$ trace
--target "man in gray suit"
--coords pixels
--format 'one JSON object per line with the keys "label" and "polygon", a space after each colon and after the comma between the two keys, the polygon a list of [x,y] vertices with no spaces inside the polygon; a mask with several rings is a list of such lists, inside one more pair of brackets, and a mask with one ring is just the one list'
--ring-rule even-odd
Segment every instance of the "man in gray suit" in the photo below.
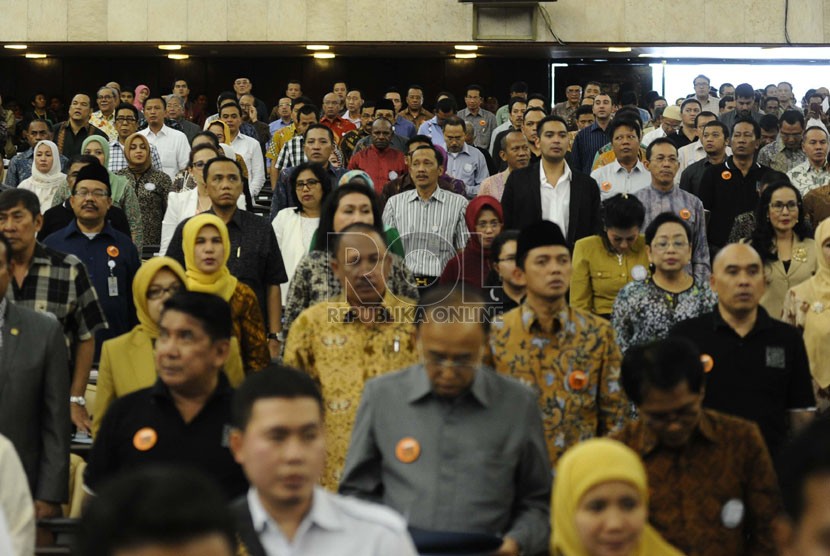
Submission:
{"label": "man in gray suit", "polygon": [[61,515],[60,504],[68,500],[69,457],[70,448],[69,379],[68,356],[61,326],[57,319],[16,305],[5,297],[10,280],[11,245],[4,235],[0,234],[0,434],[5,435],[13,444],[22,462],[35,503],[36,518],[56,517]]}

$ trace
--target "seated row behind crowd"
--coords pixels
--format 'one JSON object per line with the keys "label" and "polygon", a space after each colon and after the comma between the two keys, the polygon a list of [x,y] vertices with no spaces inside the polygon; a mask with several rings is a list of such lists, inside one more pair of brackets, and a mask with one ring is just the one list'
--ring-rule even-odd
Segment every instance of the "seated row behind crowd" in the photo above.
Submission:
{"label": "seated row behind crowd", "polygon": [[[329,127],[311,124],[304,130],[301,161],[285,175],[284,202],[272,222],[251,212],[248,164],[212,133],[197,133],[180,193],[170,183],[165,211],[148,212],[141,195],[164,187],[134,178],[152,167],[153,147],[139,132],[124,137],[127,173],[109,171],[111,144],[91,136],[57,188],[27,183],[0,194],[0,230],[4,238],[7,280],[0,315],[30,308],[56,317],[65,338],[35,358],[22,388],[49,394],[8,404],[15,417],[0,423],[22,458],[38,517],[56,516],[66,496],[69,437],[54,431],[95,428],[96,438],[83,483],[92,492],[107,478],[147,461],[188,461],[213,475],[229,497],[244,493],[247,483],[225,447],[202,442],[228,421],[217,399],[231,400],[232,388],[277,356],[317,379],[326,408],[326,460],[320,479],[326,487],[379,500],[408,516],[410,525],[432,531],[440,529],[497,534],[501,553],[540,553],[547,548],[549,476],[564,452],[582,441],[649,422],[639,396],[620,379],[621,356],[673,333],[692,341],[686,346],[707,372],[707,389],[688,381],[704,406],[754,421],[763,440],[739,454],[756,462],[780,452],[789,433],[811,418],[816,396],[827,399],[822,323],[830,246],[830,227],[804,218],[800,193],[786,175],[763,170],[754,160],[761,129],[751,117],[738,116],[732,129],[714,119],[701,125],[704,144],[724,149],[731,130],[732,156],[705,169],[697,194],[676,186],[680,155],[672,137],[654,139],[634,160],[651,178],[646,185],[600,183],[575,169],[567,120],[530,108],[526,115],[539,111],[532,148],[523,130],[507,131],[498,141],[507,168],[501,195],[478,195],[461,178],[446,178],[444,160],[466,149],[451,116],[442,128],[446,152],[425,135],[404,142],[405,185],[398,175],[379,188],[368,169],[333,174],[334,135]],[[415,370],[375,395],[396,414],[419,397],[391,401],[411,387],[442,399],[474,399],[493,413],[454,432],[447,422],[412,414],[408,431],[390,430],[393,420],[357,410],[371,402],[366,380],[416,363]],[[771,546],[768,527],[778,510],[776,497],[750,510],[766,525],[759,532],[737,528],[728,542],[706,517],[707,532],[677,536],[652,522],[668,540],[687,554],[741,553],[747,540]],[[134,193],[145,237],[159,238],[175,196],[197,191],[174,219],[165,257],[141,265],[128,208],[114,203],[117,191]],[[622,108],[610,123],[611,143],[594,157],[620,167],[639,150],[640,124]],[[164,327],[165,299],[183,289],[223,298],[228,317],[202,316],[185,301],[177,326]],[[478,479],[467,470],[435,476],[441,450],[427,449],[420,472],[412,467],[429,441],[458,447],[454,462],[494,460]],[[523,417],[502,386],[488,385],[480,365],[488,365],[530,387],[534,409]],[[34,145],[33,179],[60,173],[58,146],[45,138]],[[455,301],[443,308],[479,333],[421,324],[448,295]],[[391,457],[421,477],[383,482],[383,452],[391,447]],[[749,232],[751,246],[707,239],[722,232],[724,221]],[[34,354],[31,333],[5,326],[1,345],[12,351],[18,341]],[[84,395],[93,361],[100,361],[93,421],[86,410]],[[205,338],[228,344],[220,350],[195,348],[194,317],[206,329]],[[388,120],[373,121],[370,151],[389,138]],[[225,370],[210,380],[195,380],[199,369]],[[55,329],[54,319],[41,320],[28,329]],[[524,471],[520,477],[501,472],[495,462]],[[468,483],[493,487],[470,498]],[[503,460],[510,445],[517,449],[515,466]],[[479,293],[483,286],[489,299],[478,316]],[[763,488],[776,491],[770,465]],[[600,92],[593,101],[596,113],[608,97]],[[230,331],[221,333],[205,324],[219,321]],[[706,131],[719,131],[721,142],[707,140]],[[159,412],[161,397],[171,401],[168,412]],[[240,110],[233,103],[220,106],[220,113]],[[500,417],[495,401],[512,409]],[[64,367],[62,380],[46,370]],[[708,492],[693,485],[680,494]],[[415,298],[425,306],[416,319]],[[207,308],[209,297],[190,302]],[[656,387],[670,392],[680,382]],[[458,492],[449,505],[445,492]],[[271,207],[281,198],[279,183]]]}

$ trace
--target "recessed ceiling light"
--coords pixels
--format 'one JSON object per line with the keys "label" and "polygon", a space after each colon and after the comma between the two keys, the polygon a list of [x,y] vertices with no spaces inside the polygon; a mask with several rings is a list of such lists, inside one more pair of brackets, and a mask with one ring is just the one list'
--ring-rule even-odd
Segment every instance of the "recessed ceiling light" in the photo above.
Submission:
{"label": "recessed ceiling light", "polygon": [[23,44],[7,44],[3,47],[7,49],[18,50],[24,50],[28,48],[27,45]]}
{"label": "recessed ceiling light", "polygon": [[477,58],[477,54],[473,53],[457,53],[453,56],[457,59],[473,59]]}
{"label": "recessed ceiling light", "polygon": [[313,55],[314,58],[319,59],[333,59],[335,58],[335,54],[330,52],[315,52]]}
{"label": "recessed ceiling light", "polygon": [[187,54],[168,54],[167,58],[174,60],[184,60],[189,59],[189,55]]}
{"label": "recessed ceiling light", "polygon": [[473,52],[477,51],[479,47],[476,45],[455,45],[455,50],[464,51],[468,51]]}
{"label": "recessed ceiling light", "polygon": [[182,45],[178,44],[162,44],[157,46],[160,50],[171,51],[175,51],[180,50],[182,49]]}
{"label": "recessed ceiling light", "polygon": [[633,48],[629,47],[610,47],[609,46],[608,51],[614,53],[624,53],[631,52]]}
{"label": "recessed ceiling light", "polygon": [[25,57],[29,59],[42,59],[47,57],[47,55],[46,54],[38,53],[28,53],[24,55],[26,56]]}
{"label": "recessed ceiling light", "polygon": [[306,49],[312,51],[326,51],[330,49],[330,45],[318,44],[310,44],[306,46]]}

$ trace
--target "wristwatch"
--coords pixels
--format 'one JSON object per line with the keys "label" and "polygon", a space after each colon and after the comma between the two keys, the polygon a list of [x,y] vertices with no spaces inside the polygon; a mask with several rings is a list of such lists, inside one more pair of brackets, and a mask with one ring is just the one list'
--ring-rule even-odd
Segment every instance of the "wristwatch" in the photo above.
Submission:
{"label": "wristwatch", "polygon": [[81,396],[70,396],[69,400],[71,404],[72,403],[79,405],[77,406],[85,407],[86,403],[85,397]]}
{"label": "wristwatch", "polygon": [[285,336],[283,331],[282,331],[275,333],[271,332],[267,334],[267,339],[270,340],[276,340],[282,343],[284,343],[285,339]]}

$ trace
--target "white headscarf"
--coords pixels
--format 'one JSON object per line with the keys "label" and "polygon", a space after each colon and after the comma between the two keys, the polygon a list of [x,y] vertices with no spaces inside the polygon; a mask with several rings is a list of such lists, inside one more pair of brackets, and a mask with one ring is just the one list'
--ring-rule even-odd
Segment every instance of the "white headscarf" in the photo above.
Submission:
{"label": "white headscarf", "polygon": [[[41,205],[41,213],[52,207],[55,194],[62,185],[66,186],[66,175],[61,172],[61,167],[60,154],[55,143],[47,140],[42,140],[37,143],[33,151],[35,154],[33,158],[32,169],[32,176],[20,184],[19,188],[27,189],[34,192],[37,196]],[[43,145],[49,147],[53,156],[51,168],[45,173],[38,170],[37,165],[34,159],[38,150]]]}

